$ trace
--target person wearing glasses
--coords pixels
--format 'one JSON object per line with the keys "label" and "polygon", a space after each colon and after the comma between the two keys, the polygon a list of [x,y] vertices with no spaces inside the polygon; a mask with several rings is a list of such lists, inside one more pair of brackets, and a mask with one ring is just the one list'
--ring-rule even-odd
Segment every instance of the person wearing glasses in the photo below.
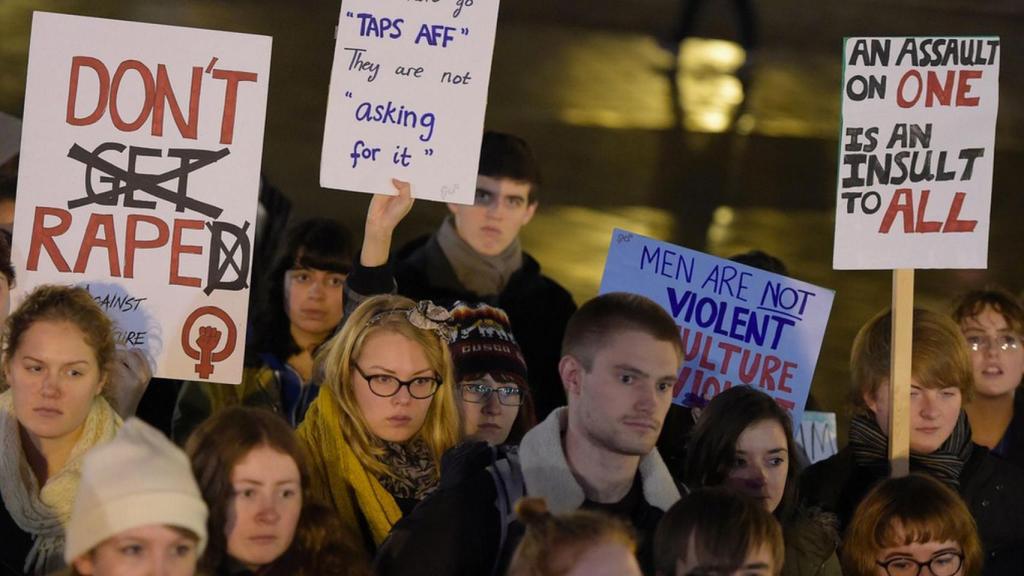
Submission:
{"label": "person wearing glasses", "polygon": [[1014,295],[1000,288],[970,291],[959,298],[955,305],[953,315],[968,343],[974,374],[975,400],[965,408],[971,425],[974,442],[990,449],[995,454],[1024,468],[1024,394],[1018,394],[1017,390],[1024,376],[1024,347],[1021,342],[1024,331],[1024,307]]}
{"label": "person wearing glasses", "polygon": [[[918,307],[913,312],[913,337],[909,424],[911,472],[925,473],[958,492],[975,518],[985,553],[984,575],[1024,574],[1024,494],[1019,487],[1024,485],[1024,471],[990,454],[988,449],[971,441],[971,427],[963,408],[974,396],[974,376],[968,346],[958,326],[947,315]],[[890,353],[892,314],[886,309],[863,326],[854,341],[851,359],[855,413],[850,422],[848,445],[833,457],[810,466],[800,479],[801,494],[806,506],[814,506],[835,515],[840,534],[848,528],[854,512],[873,486],[891,474],[888,455]]]}
{"label": "person wearing glasses", "polygon": [[529,392],[526,363],[520,348],[511,331],[509,320],[504,311],[484,304],[471,305],[459,302],[451,311],[453,321],[458,331],[453,342],[449,345],[455,373],[464,438],[470,441],[483,441],[493,446],[505,444],[518,444],[522,437],[535,423],[531,398]]}
{"label": "person wearing glasses", "polygon": [[945,485],[928,476],[912,474],[905,477],[885,480],[872,490],[857,509],[846,536],[843,551],[843,568],[845,576],[977,576],[982,573],[983,555],[974,520],[961,498]]}
{"label": "person wearing glasses", "polygon": [[268,273],[266,298],[253,320],[252,336],[247,344],[242,382],[238,386],[205,382],[188,382],[183,385],[177,399],[171,425],[173,439],[181,445],[196,427],[212,415],[230,406],[242,405],[262,407],[273,411],[285,419],[293,428],[298,426],[320,388],[314,380],[313,356],[317,348],[330,337],[344,318],[346,295],[346,278],[352,266],[352,241],[348,231],[340,222],[316,217],[289,228],[284,243]]}
{"label": "person wearing glasses", "polygon": [[400,296],[384,295],[369,298],[348,318],[342,329],[321,348],[316,361],[322,367],[324,392],[315,399],[298,431],[310,454],[312,492],[335,511],[346,529],[361,535],[367,551],[372,555],[397,521],[437,487],[441,455],[458,442],[461,433],[448,343],[454,334],[448,311],[427,301],[416,302]]}
{"label": "person wearing glasses", "polygon": [[679,499],[679,490],[655,447],[670,401],[683,356],[678,327],[670,315],[655,302],[638,295],[617,292],[600,295],[583,305],[570,319],[563,341],[559,373],[568,396],[568,406],[559,408],[525,434],[513,459],[499,460],[459,481],[451,480],[447,465],[441,486],[398,524],[377,555],[374,566],[378,576],[411,576],[415,575],[480,576],[506,574],[512,553],[525,531],[510,508],[522,495],[544,498],[554,515],[584,509],[605,512],[623,520],[637,532],[637,560],[645,574],[653,575],[652,535],[664,511]]}

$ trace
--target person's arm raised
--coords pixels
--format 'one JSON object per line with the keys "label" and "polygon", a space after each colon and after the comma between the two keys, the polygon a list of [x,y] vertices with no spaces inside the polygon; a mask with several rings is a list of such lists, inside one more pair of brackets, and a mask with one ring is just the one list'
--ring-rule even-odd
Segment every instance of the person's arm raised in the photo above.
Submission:
{"label": "person's arm raised", "polygon": [[372,267],[381,266],[387,263],[389,256],[393,232],[397,226],[412,208],[414,201],[411,195],[411,188],[408,182],[392,179],[392,183],[397,191],[397,195],[393,196],[377,194],[373,195],[367,213],[364,232],[364,236],[360,259],[360,264],[364,267]]}

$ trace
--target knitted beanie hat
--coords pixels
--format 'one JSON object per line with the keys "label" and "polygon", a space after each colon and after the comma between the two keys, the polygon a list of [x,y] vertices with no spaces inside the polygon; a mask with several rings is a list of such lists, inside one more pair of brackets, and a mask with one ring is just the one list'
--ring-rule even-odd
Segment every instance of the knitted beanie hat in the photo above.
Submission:
{"label": "knitted beanie hat", "polygon": [[84,458],[79,486],[67,527],[64,557],[68,564],[110,538],[128,529],[151,525],[164,525],[186,529],[198,537],[198,551],[201,556],[207,540],[207,508],[194,478],[190,462],[185,454],[158,431],[137,418],[128,419],[114,439],[91,449]]}
{"label": "knitted beanie hat", "polygon": [[527,368],[524,356],[511,331],[510,322],[504,310],[483,304],[473,305],[458,301],[451,311],[452,321],[458,330],[449,347],[454,365],[456,380],[461,382],[468,377],[475,377],[489,374],[497,380],[501,380],[500,376],[512,379],[525,389],[527,385]]}

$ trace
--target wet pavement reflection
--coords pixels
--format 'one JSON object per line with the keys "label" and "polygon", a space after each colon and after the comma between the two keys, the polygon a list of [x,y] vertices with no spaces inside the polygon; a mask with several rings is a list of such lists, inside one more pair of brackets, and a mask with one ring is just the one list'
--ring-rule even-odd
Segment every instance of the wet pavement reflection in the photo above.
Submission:
{"label": "wet pavement reflection", "polygon": [[[919,271],[917,302],[945,309],[951,295],[993,281],[1017,291],[1024,287],[1024,269],[1017,260],[1024,238],[1016,167],[1024,165],[1024,51],[1024,6],[1009,0],[993,0],[982,5],[964,0],[863,0],[809,4],[795,0],[759,2],[760,42],[749,54],[735,43],[735,22],[727,2],[708,3],[698,28],[706,38],[688,38],[676,53],[663,42],[682,3],[671,0],[638,0],[626,4],[611,0],[507,0],[503,3],[491,79],[487,126],[520,134],[533,144],[546,174],[540,212],[524,233],[524,243],[548,272],[582,300],[596,293],[612,228],[618,226],[724,256],[758,247],[785,260],[794,276],[838,292],[812,391],[821,408],[843,413],[848,381],[846,363],[852,338],[860,324],[889,303],[889,272],[835,272],[831,266],[841,68],[839,52],[843,35],[999,34],[1003,40],[1000,101],[988,271]],[[368,198],[319,188],[317,180],[337,3],[320,1],[214,0],[3,0],[0,4],[0,110],[21,115],[31,10],[36,9],[258,33],[275,36],[263,171],[294,201],[298,215],[334,215],[359,231]],[[446,209],[421,202],[400,231],[400,241],[431,231]]]}

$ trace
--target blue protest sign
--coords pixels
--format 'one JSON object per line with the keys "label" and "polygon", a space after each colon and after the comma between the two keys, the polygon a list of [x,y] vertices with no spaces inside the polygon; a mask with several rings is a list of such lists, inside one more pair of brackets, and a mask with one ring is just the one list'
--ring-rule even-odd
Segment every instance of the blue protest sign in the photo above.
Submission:
{"label": "blue protest sign", "polygon": [[690,406],[702,406],[719,392],[735,385],[751,385],[767,393],[790,412],[794,422],[800,422],[834,296],[833,291],[783,276],[615,228],[599,292],[631,292],[651,298],[671,314],[679,325],[685,358],[675,390],[675,402]]}

